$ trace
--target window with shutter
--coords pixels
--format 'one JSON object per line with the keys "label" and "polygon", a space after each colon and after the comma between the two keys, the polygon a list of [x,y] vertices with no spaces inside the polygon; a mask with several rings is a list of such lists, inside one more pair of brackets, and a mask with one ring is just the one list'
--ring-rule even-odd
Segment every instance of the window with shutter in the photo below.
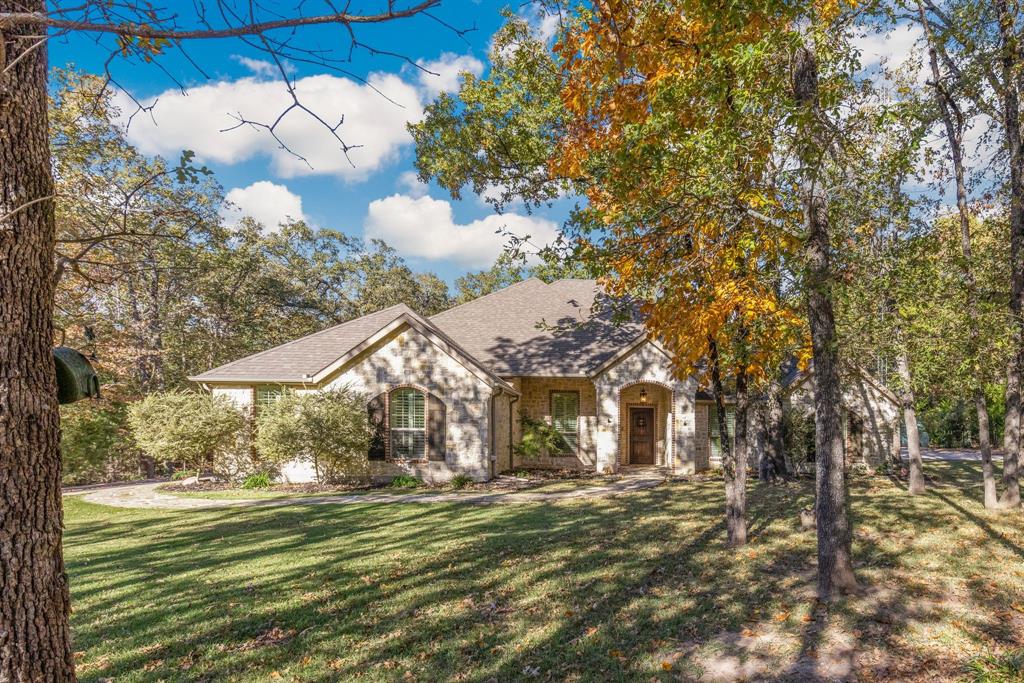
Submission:
{"label": "window with shutter", "polygon": [[562,436],[565,443],[564,449],[556,455],[576,455],[578,451],[579,436],[578,431],[579,405],[579,393],[574,391],[555,391],[550,394],[552,426]]}
{"label": "window with shutter", "polygon": [[257,410],[267,407],[280,400],[283,394],[283,388],[279,385],[264,385],[256,387],[255,392],[255,405]]}
{"label": "window with shutter", "polygon": [[392,459],[419,460],[425,459],[426,437],[426,402],[424,393],[410,388],[400,388],[391,392],[388,405],[391,454]]}
{"label": "window with shutter", "polygon": [[[717,406],[712,403],[708,408],[708,414],[710,441],[710,450],[712,458],[721,458],[722,454],[718,419]],[[735,445],[735,412],[734,408],[730,406],[725,406],[725,414],[727,430],[732,444]]]}

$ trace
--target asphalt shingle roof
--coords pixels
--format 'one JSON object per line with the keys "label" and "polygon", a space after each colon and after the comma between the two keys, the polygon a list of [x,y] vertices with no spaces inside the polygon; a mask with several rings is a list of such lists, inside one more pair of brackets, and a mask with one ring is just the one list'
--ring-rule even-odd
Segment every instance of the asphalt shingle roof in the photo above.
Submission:
{"label": "asphalt shingle roof", "polygon": [[535,277],[432,316],[431,320],[471,354],[500,376],[587,376],[645,332],[638,320],[616,324],[611,309],[602,300],[596,280],[564,279],[547,284]]}
{"label": "asphalt shingle roof", "polygon": [[269,382],[301,382],[325,368],[359,344],[405,313],[413,312],[404,303],[351,320],[307,336],[221,366],[191,378],[197,382],[210,381],[221,382],[255,380]]}
{"label": "asphalt shingle roof", "polygon": [[[432,316],[429,323],[492,373],[499,376],[588,376],[645,332],[638,320],[616,324],[610,307],[601,298],[595,280],[567,279],[547,284],[535,277]],[[416,315],[406,305],[400,304],[238,360],[191,378],[200,382],[304,382],[324,369],[402,315]]]}

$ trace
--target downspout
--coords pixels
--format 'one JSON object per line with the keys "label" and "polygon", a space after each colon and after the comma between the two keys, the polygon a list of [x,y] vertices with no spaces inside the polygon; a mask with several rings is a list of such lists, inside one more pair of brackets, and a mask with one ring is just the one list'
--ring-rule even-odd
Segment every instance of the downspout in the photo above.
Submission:
{"label": "downspout", "polygon": [[515,414],[514,407],[518,402],[521,396],[515,395],[509,400],[509,439],[508,437],[509,446],[510,470],[514,470],[514,416]]}
{"label": "downspout", "polygon": [[496,447],[495,412],[495,403],[497,396],[499,396],[503,390],[499,387],[496,392],[492,394],[489,400],[489,418],[488,422],[490,447],[489,460],[489,478],[493,480],[495,473],[497,456]]}

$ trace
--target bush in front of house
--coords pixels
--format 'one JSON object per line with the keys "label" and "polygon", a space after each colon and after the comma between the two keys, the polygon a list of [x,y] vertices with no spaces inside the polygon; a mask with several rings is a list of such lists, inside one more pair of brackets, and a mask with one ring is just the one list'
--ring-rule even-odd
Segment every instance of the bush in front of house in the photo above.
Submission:
{"label": "bush in front of house", "polygon": [[248,476],[244,481],[242,485],[242,489],[264,489],[269,488],[272,484],[272,478],[270,473],[266,472],[260,472]]}
{"label": "bush in front of house", "polygon": [[449,485],[454,489],[462,489],[474,482],[473,478],[468,475],[460,473],[451,478]]}
{"label": "bush in front of house", "polygon": [[171,391],[151,394],[131,405],[128,411],[128,421],[134,441],[143,452],[158,461],[180,462],[187,468],[197,471],[208,468],[218,471],[220,465],[248,457],[239,453],[246,418],[227,398],[187,391]]}
{"label": "bush in front of house", "polygon": [[814,472],[815,450],[815,426],[813,413],[794,408],[783,413],[784,452],[789,466],[796,472]]}
{"label": "bush in front of house", "polygon": [[268,461],[279,466],[292,461],[307,462],[313,465],[318,483],[350,480],[363,480],[369,477],[367,454],[371,437],[365,397],[347,387],[330,391],[300,394],[288,391],[277,401],[261,409],[256,419],[255,446],[260,455]]}
{"label": "bush in front of house", "polygon": [[565,451],[568,447],[566,440],[553,426],[543,421],[525,415],[521,417],[521,428],[522,437],[520,442],[515,446],[514,451],[516,455],[530,458],[534,458],[553,453],[560,453]]}
{"label": "bush in front of house", "polygon": [[390,488],[409,489],[418,488],[423,486],[423,481],[414,476],[406,474],[402,474],[393,477],[389,484]]}
{"label": "bush in front of house", "polygon": [[61,421],[62,477],[64,485],[85,484],[130,479],[139,475],[138,451],[132,446],[128,432],[126,404],[118,402],[89,400],[62,406],[60,410]]}

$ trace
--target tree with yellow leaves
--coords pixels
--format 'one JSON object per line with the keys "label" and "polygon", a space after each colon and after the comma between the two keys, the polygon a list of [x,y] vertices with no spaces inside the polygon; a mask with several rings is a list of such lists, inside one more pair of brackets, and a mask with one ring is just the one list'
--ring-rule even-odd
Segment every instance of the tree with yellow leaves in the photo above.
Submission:
{"label": "tree with yellow leaves", "polygon": [[[650,330],[672,354],[680,374],[702,372],[714,388],[721,409],[728,391],[737,401],[735,450],[723,438],[729,541],[737,546],[745,541],[745,411],[749,400],[786,354],[797,352],[815,363],[819,592],[824,597],[854,585],[845,497],[835,322],[831,308],[835,258],[829,221],[840,221],[826,188],[857,182],[842,159],[853,152],[843,148],[840,109],[855,91],[850,76],[857,64],[838,23],[846,20],[841,5],[763,1],[711,6],[686,0],[600,0],[563,12],[558,41],[551,50],[515,18],[494,43],[491,71],[485,79],[466,75],[458,97],[442,96],[413,129],[421,177],[434,178],[456,195],[464,186],[505,188],[498,206],[513,197],[540,205],[561,193],[575,193],[585,200],[564,229],[565,243],[591,267],[609,293],[640,301]],[[724,411],[719,409],[720,433],[725,433]]]}

